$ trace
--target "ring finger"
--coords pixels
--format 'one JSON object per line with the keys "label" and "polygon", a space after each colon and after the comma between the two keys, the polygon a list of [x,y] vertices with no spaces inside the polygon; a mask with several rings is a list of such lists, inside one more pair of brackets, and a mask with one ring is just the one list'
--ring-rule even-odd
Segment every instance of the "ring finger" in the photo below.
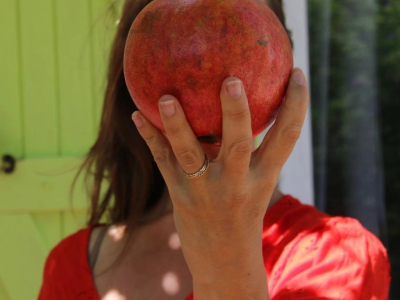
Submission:
{"label": "ring finger", "polygon": [[160,114],[166,131],[168,140],[169,140],[174,153],[182,169],[187,173],[191,174],[197,172],[203,166],[205,159],[205,154],[187,121],[187,120],[182,108],[177,99],[170,95],[165,95],[160,98],[159,105]]}

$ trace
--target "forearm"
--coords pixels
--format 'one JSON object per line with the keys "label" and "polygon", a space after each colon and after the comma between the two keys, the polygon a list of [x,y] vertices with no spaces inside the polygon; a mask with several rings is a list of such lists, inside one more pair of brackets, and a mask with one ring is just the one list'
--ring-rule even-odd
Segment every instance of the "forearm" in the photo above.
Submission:
{"label": "forearm", "polygon": [[232,248],[229,255],[225,254],[221,256],[221,259],[215,262],[203,260],[202,272],[197,272],[197,274],[193,274],[193,280],[194,300],[269,300],[268,286],[262,253],[262,249],[261,245],[252,249],[238,248]]}
{"label": "forearm", "polygon": [[266,278],[265,274],[257,273],[246,275],[242,277],[235,278],[230,274],[223,277],[219,282],[215,282],[215,284],[209,285],[198,285],[194,283],[194,300],[269,300],[268,290]]}

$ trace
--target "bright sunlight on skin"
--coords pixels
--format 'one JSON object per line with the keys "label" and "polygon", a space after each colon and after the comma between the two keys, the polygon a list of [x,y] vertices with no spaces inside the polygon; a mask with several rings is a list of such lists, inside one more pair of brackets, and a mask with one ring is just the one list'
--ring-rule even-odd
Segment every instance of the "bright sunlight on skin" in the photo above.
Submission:
{"label": "bright sunlight on skin", "polygon": [[123,236],[123,232],[124,228],[118,229],[118,228],[113,226],[113,227],[110,228],[109,233],[109,234],[114,241],[116,241],[121,240]]}
{"label": "bright sunlight on skin", "polygon": [[108,293],[104,296],[103,300],[127,300],[127,298],[116,290],[117,289],[112,289],[107,292]]}
{"label": "bright sunlight on skin", "polygon": [[171,248],[172,249],[177,250],[182,247],[181,246],[181,245],[178,233],[176,232],[172,233],[169,239],[169,245]]}
{"label": "bright sunlight on skin", "polygon": [[[166,295],[170,296],[174,296],[178,294],[181,288],[180,280],[178,275],[174,272],[167,270],[161,277],[160,285]],[[168,235],[169,237],[165,246],[173,250],[181,250],[181,244],[178,233],[175,231]],[[109,230],[109,235],[112,240],[116,242],[121,240],[123,238],[125,226],[111,226]],[[127,296],[122,293],[116,289],[110,289],[102,299],[103,300],[127,300]],[[164,222],[168,221],[167,219],[163,219]]]}
{"label": "bright sunlight on skin", "polygon": [[178,294],[180,288],[179,279],[175,273],[171,272],[167,272],[163,277],[162,279],[162,283],[161,284],[166,293],[167,294],[171,296]]}

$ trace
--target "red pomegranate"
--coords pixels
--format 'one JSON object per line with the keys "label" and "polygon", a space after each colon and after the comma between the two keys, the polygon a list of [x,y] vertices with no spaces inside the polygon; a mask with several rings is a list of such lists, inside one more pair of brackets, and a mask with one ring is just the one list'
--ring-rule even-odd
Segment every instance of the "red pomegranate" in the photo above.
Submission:
{"label": "red pomegranate", "polygon": [[158,107],[158,102],[162,95],[169,94],[175,96],[181,104],[190,126],[200,142],[216,145],[220,145],[222,138],[222,115],[220,93],[222,83],[227,77],[234,76],[242,80],[248,98],[252,122],[253,137],[259,134],[273,122],[282,103],[293,66],[292,48],[287,34],[283,26],[272,10],[263,1],[257,0],[154,0],[144,8],[133,22],[127,39],[124,57],[124,73],[128,89],[134,102],[143,115],[160,130],[165,131]]}

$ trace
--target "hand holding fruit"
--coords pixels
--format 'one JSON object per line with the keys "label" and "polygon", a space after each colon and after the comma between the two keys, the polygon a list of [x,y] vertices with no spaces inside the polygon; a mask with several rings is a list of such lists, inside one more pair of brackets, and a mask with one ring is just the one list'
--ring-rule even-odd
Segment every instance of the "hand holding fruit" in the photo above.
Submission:
{"label": "hand holding fruit", "polygon": [[206,297],[212,295],[220,295],[222,299],[260,299],[268,293],[261,249],[261,239],[263,219],[272,194],[276,186],[281,169],[292,151],[301,131],[309,102],[308,88],[303,73],[298,69],[293,69],[285,99],[275,123],[264,139],[260,147],[252,153],[252,138],[251,117],[246,93],[240,80],[230,77],[223,82],[220,94],[222,110],[223,125],[222,144],[217,158],[209,162],[208,169],[199,177],[190,180],[185,174],[195,173],[204,166],[205,155],[200,143],[188,123],[178,99],[170,95],[161,96],[159,108],[168,139],[139,112],[135,112],[132,116],[141,135],[147,143],[164,178],[174,207],[175,225],[180,238],[184,255],[193,277],[195,297],[201,293]]}

